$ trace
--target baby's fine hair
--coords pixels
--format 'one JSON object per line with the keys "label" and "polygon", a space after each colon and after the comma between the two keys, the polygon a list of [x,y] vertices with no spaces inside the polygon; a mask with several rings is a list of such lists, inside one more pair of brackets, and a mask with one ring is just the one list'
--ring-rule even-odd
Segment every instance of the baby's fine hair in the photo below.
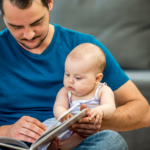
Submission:
{"label": "baby's fine hair", "polygon": [[106,60],[105,55],[102,49],[96,45],[95,45],[91,43],[84,43],[82,44],[81,44],[76,47],[69,53],[68,57],[80,59],[84,59],[91,62],[91,65],[99,72],[103,73],[104,70],[106,66]]}

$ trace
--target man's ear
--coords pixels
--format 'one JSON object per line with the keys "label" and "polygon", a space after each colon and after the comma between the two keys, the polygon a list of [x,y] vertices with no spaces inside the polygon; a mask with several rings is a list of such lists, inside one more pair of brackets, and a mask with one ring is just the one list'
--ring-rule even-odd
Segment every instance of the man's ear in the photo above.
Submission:
{"label": "man's ear", "polygon": [[53,8],[53,0],[49,0],[48,4],[49,8],[49,10],[50,12]]}
{"label": "man's ear", "polygon": [[104,74],[100,73],[96,75],[96,82],[100,82],[102,80],[103,76],[103,75]]}

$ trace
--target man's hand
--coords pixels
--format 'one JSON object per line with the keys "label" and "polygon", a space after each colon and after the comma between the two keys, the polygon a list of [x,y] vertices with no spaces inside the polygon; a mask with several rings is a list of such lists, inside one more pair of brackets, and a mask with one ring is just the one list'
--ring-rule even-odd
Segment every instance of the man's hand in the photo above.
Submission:
{"label": "man's hand", "polygon": [[22,118],[18,120],[15,124],[7,126],[3,126],[4,128],[2,129],[7,130],[4,132],[6,132],[5,136],[8,137],[14,138],[19,140],[28,142],[33,143],[47,128],[46,126],[36,119],[28,116],[23,116]]}
{"label": "man's hand", "polygon": [[66,114],[62,119],[61,117],[61,122],[63,122],[72,117],[73,115],[70,113]]}
{"label": "man's hand", "polygon": [[[98,132],[99,132],[101,125],[102,124],[95,125],[94,123],[95,119],[94,117],[91,121],[89,118],[90,117],[85,117],[81,119],[78,121],[79,122],[74,124],[68,129],[77,133],[83,137],[85,137],[85,138],[90,136]],[[87,107],[85,104],[82,104],[80,108],[80,110],[82,110],[86,108],[88,109],[89,112],[91,110],[88,108]]]}

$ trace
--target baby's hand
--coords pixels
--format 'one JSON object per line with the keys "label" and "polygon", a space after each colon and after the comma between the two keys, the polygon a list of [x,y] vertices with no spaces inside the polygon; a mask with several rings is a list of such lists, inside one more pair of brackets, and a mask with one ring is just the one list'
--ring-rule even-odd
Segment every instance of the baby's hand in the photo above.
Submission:
{"label": "baby's hand", "polygon": [[98,110],[98,113],[97,110],[94,108],[92,109],[88,112],[89,120],[92,120],[95,116],[95,120],[94,124],[101,124],[103,115],[103,111],[102,110]]}
{"label": "baby's hand", "polygon": [[70,113],[66,114],[62,119],[61,117],[61,122],[63,122],[72,117],[73,115]]}

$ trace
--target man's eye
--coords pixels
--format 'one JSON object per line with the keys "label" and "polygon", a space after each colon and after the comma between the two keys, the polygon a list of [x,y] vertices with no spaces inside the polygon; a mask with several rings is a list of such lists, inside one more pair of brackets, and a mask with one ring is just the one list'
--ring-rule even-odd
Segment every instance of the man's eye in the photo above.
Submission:
{"label": "man's eye", "polygon": [[37,22],[32,25],[33,26],[37,26],[41,24],[41,22]]}
{"label": "man's eye", "polygon": [[14,27],[15,30],[21,29],[21,27]]}
{"label": "man's eye", "polygon": [[36,26],[40,24],[39,22],[34,24],[32,25],[35,26]]}

